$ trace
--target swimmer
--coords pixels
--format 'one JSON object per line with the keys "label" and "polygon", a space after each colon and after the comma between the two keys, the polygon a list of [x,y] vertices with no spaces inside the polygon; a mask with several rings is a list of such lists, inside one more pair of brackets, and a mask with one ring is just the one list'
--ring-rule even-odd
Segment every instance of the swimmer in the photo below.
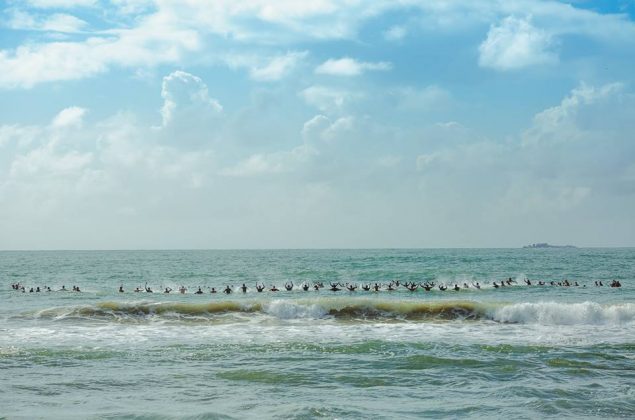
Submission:
{"label": "swimmer", "polygon": [[119,290],[120,293],[124,293],[123,285],[120,285]]}
{"label": "swimmer", "polygon": [[152,289],[151,288],[147,286],[147,282],[145,285],[145,289],[146,293],[153,293]]}
{"label": "swimmer", "polygon": [[203,294],[203,292],[200,286],[199,285],[197,292],[196,290],[195,294]]}
{"label": "swimmer", "polygon": [[136,293],[141,292],[141,291],[140,287],[136,287],[134,291]]}
{"label": "swimmer", "polygon": [[354,292],[358,286],[355,284],[347,284],[346,287],[350,292]]}
{"label": "swimmer", "polygon": [[256,288],[257,292],[262,293],[265,288],[264,284],[260,284],[256,283]]}
{"label": "swimmer", "polygon": [[36,292],[41,292],[39,285],[36,289]]}
{"label": "swimmer", "polygon": [[525,278],[524,281],[525,282],[527,286],[531,286],[532,284],[532,283],[529,279]]}
{"label": "swimmer", "polygon": [[429,284],[427,282],[421,285],[421,287],[427,292],[432,291],[430,290],[434,287],[433,286]]}
{"label": "swimmer", "polygon": [[293,282],[289,281],[290,282],[286,282],[284,287],[287,291],[291,291],[293,288]]}
{"label": "swimmer", "polygon": [[228,284],[225,289],[222,291],[226,294],[231,294],[233,290],[231,288]]}
{"label": "swimmer", "polygon": [[58,290],[61,291],[67,291],[67,288],[66,290],[65,285],[63,285],[61,289]]}
{"label": "swimmer", "polygon": [[309,286],[306,282],[302,284],[302,287],[303,291],[308,291],[309,287]]}
{"label": "swimmer", "polygon": [[164,291],[164,294],[168,294],[173,290],[169,287],[166,287]]}
{"label": "swimmer", "polygon": [[463,288],[469,288],[469,285],[465,282],[464,281]]}
{"label": "swimmer", "polygon": [[438,286],[439,290],[443,291],[447,290],[447,286],[443,285],[440,285]]}
{"label": "swimmer", "polygon": [[241,289],[242,293],[246,293],[247,291],[247,286],[243,283],[241,287]]}
{"label": "swimmer", "polygon": [[460,288],[456,283],[453,289],[455,291],[459,291],[460,289]]}
{"label": "swimmer", "polygon": [[29,291],[29,293],[33,293],[34,291],[35,290],[31,287]]}
{"label": "swimmer", "polygon": [[280,290],[274,285],[272,285],[272,286],[269,290],[272,292],[277,292]]}
{"label": "swimmer", "polygon": [[47,292],[51,292],[51,288],[47,286],[46,289]]}
{"label": "swimmer", "polygon": [[187,288],[186,287],[182,285],[181,287],[180,285],[179,292],[181,294],[185,294],[187,292]]}
{"label": "swimmer", "polygon": [[338,288],[339,283],[331,283],[331,287],[330,290],[334,292],[340,291],[342,289]]}
{"label": "swimmer", "polygon": [[393,283],[392,282],[388,284],[387,289],[389,291],[393,291],[396,289],[393,287]]}
{"label": "swimmer", "polygon": [[417,290],[418,286],[416,283],[412,282],[412,283],[406,285],[406,287],[409,291],[413,292]]}
{"label": "swimmer", "polygon": [[376,282],[373,286],[373,288],[374,292],[378,292],[380,288],[380,285],[377,283]]}
{"label": "swimmer", "polygon": [[364,291],[369,291],[371,287],[370,284],[364,284],[363,283],[362,288]]}
{"label": "swimmer", "polygon": [[217,293],[216,289],[213,287],[210,289],[210,293],[213,294]]}
{"label": "swimmer", "polygon": [[314,287],[314,291],[319,291],[320,287],[319,284],[315,283],[313,287]]}
{"label": "swimmer", "polygon": [[493,287],[495,288],[499,288],[500,286],[495,282],[493,282]]}

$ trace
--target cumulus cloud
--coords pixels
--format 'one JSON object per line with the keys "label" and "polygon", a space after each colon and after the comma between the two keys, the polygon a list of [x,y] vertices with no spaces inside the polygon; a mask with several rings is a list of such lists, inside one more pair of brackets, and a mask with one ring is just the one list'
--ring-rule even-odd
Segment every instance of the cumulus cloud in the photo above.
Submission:
{"label": "cumulus cloud", "polygon": [[339,59],[330,59],[321,64],[315,69],[315,73],[320,74],[324,74],[338,76],[356,76],[368,71],[387,71],[392,69],[392,64],[388,62],[362,62],[348,57],[344,57]]}
{"label": "cumulus cloud", "polygon": [[179,115],[183,116],[193,112],[197,121],[205,118],[205,115],[209,116],[222,112],[222,107],[218,101],[210,97],[207,85],[198,77],[186,72],[178,70],[171,73],[163,78],[161,94],[164,101],[161,111],[163,128],[169,126]]}
{"label": "cumulus cloud", "polygon": [[535,65],[540,65],[554,63],[558,58],[554,50],[554,39],[549,33],[532,25],[530,17],[525,19],[508,16],[498,25],[491,26],[486,39],[479,45],[479,66],[487,67],[502,71],[513,70]]}
{"label": "cumulus cloud", "polygon": [[78,106],[73,106],[64,109],[57,114],[52,121],[52,126],[60,128],[63,127],[70,127],[74,126],[76,127],[81,125],[83,117],[87,111],[85,108],[77,107]]}
{"label": "cumulus cloud", "polygon": [[362,95],[345,90],[318,85],[313,85],[301,91],[299,95],[304,99],[307,104],[315,107],[321,111],[326,112],[339,112],[350,103],[361,97]]}
{"label": "cumulus cloud", "polygon": [[[581,35],[612,44],[625,43],[632,46],[635,35],[635,25],[624,15],[599,13],[565,4],[538,1],[506,2],[415,2],[397,3],[389,1],[334,2],[329,0],[301,3],[290,1],[266,2],[258,1],[240,2],[221,0],[210,2],[152,2],[148,0],[114,0],[105,4],[92,0],[30,0],[29,4],[37,9],[37,18],[24,13],[14,26],[48,31],[81,33],[86,38],[65,42],[54,42],[52,37],[35,39],[0,50],[0,88],[29,88],[40,83],[88,78],[121,66],[137,72],[138,67],[153,67],[168,63],[226,62],[223,57],[237,50],[257,51],[258,58],[248,67],[250,77],[257,81],[278,80],[292,70],[299,58],[290,53],[272,58],[271,45],[294,49],[302,43],[338,39],[357,39],[361,25],[388,12],[406,9],[427,28],[459,29],[467,27],[477,27],[508,16],[492,27],[480,48],[480,66],[501,70],[507,70],[557,61],[555,43],[565,35]],[[361,62],[348,57],[327,60],[318,67],[319,73],[343,76],[353,76],[369,71],[390,70],[391,62]],[[101,22],[103,29],[96,30],[77,17],[55,9],[106,6],[105,12],[126,16],[127,25],[114,25],[108,21]],[[401,39],[405,34],[404,26],[393,26],[383,33],[387,40]],[[531,15],[534,19],[513,17]]]}
{"label": "cumulus cloud", "polygon": [[611,83],[599,87],[583,84],[573,89],[569,95],[563,99],[559,105],[544,110],[534,116],[533,127],[524,134],[524,143],[527,145],[538,142],[559,142],[575,140],[584,134],[585,123],[584,118],[589,113],[580,115],[584,110],[604,101],[613,99],[619,94],[623,92],[624,87],[623,83]]}

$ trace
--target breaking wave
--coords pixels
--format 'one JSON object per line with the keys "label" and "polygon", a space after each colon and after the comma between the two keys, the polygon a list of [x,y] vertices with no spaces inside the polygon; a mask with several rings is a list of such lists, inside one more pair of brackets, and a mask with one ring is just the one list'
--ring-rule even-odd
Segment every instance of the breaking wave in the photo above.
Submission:
{"label": "breaking wave", "polygon": [[265,316],[288,320],[298,319],[372,320],[376,321],[403,320],[418,321],[481,320],[505,323],[555,325],[597,324],[602,325],[635,323],[635,304],[630,303],[603,305],[594,302],[572,303],[548,302],[524,303],[487,303],[464,300],[448,301],[406,301],[367,299],[318,298],[314,299],[257,301],[241,302],[228,300],[219,302],[199,303],[167,302],[104,302],[93,305],[51,308],[23,315],[28,317],[54,320],[77,319],[126,321],[141,322],[148,320],[208,321],[231,315],[251,317]]}

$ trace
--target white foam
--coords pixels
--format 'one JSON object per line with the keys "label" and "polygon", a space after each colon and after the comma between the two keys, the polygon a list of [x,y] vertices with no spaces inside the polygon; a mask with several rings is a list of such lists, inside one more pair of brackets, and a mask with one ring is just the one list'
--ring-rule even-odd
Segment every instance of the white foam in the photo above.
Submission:
{"label": "white foam", "polygon": [[630,303],[618,304],[604,306],[594,302],[570,303],[546,302],[524,303],[513,304],[493,309],[490,314],[493,320],[501,322],[521,323],[525,324],[534,323],[545,325],[607,325],[631,323],[635,321],[635,304]]}
{"label": "white foam", "polygon": [[324,307],[316,304],[307,305],[297,304],[288,300],[275,300],[263,306],[264,312],[270,315],[272,315],[280,319],[316,319],[323,318],[327,313]]}

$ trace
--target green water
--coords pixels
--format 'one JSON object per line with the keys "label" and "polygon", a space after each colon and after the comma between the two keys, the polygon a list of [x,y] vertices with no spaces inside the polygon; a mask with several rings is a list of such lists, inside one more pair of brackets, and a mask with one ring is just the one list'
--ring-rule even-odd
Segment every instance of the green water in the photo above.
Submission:
{"label": "green water", "polygon": [[[0,416],[19,418],[417,418],[425,417],[568,418],[633,418],[635,414],[635,249],[526,249],[520,250],[420,250],[1,252],[0,365]],[[460,291],[386,290],[385,284],[392,281],[460,285]],[[327,291],[330,283],[383,283],[380,292]],[[256,293],[255,282],[282,287],[291,280],[296,287],[291,291]],[[536,286],[536,281],[563,281],[579,282],[578,287]],[[323,282],[326,286],[318,292],[297,287],[303,283]],[[172,293],[133,293],[134,288],[147,286],[158,292],[170,286]],[[490,283],[513,277],[516,285],[495,289]],[[211,286],[221,291],[227,285],[234,286],[234,294],[208,293]],[[59,292],[61,286],[79,285],[82,292]],[[50,286],[53,292],[28,293],[30,288]],[[12,282],[25,285],[25,294],[11,289]],[[622,288],[606,287],[613,278],[621,281]],[[186,295],[175,292],[182,285],[188,288]],[[237,287],[244,283],[249,287],[244,295]],[[525,277],[533,281],[532,287],[524,284]],[[483,288],[465,288],[478,282]],[[203,295],[192,294],[201,286]]]}

